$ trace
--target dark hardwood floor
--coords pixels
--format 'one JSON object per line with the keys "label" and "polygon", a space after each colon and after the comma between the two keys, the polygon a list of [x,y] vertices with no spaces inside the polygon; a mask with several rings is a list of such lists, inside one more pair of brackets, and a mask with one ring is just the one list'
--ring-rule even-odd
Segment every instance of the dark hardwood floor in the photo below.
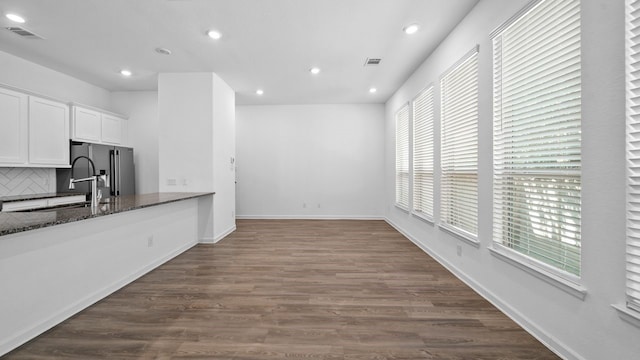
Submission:
{"label": "dark hardwood floor", "polygon": [[199,245],[7,355],[6,359],[182,359],[543,359],[554,359],[558,357],[383,221],[240,220],[237,231],[216,245]]}

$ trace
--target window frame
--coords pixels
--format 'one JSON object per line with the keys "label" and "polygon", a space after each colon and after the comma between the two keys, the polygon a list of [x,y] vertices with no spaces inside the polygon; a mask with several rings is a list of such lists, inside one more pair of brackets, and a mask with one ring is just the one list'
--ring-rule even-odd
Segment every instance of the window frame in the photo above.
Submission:
{"label": "window frame", "polygon": [[[578,297],[583,299],[586,294],[586,289],[580,285],[580,276],[562,269],[524,253],[515,250],[504,244],[499,227],[503,224],[501,218],[503,203],[499,197],[498,185],[502,176],[507,177],[541,177],[545,172],[552,177],[565,177],[570,173],[578,177],[580,198],[581,200],[581,160],[578,170],[552,171],[545,169],[539,170],[535,167],[530,172],[504,171],[504,163],[500,163],[501,157],[497,153],[504,155],[502,146],[507,140],[501,143],[503,134],[498,128],[502,126],[503,115],[501,105],[503,94],[502,80],[503,75],[502,60],[502,43],[496,45],[497,41],[502,41],[501,36],[512,26],[523,19],[524,21],[531,20],[525,17],[539,5],[549,0],[537,0],[531,2],[502,25],[492,32],[491,37],[493,44],[493,112],[494,122],[493,169],[493,195],[494,211],[492,244],[489,248],[492,253],[501,259],[506,260],[541,278]],[[578,31],[580,31],[581,16],[580,11],[580,4],[578,0]],[[581,44],[578,42],[578,50],[581,54]],[[578,254],[578,264],[581,264],[581,256]],[[581,68],[581,61],[579,60],[577,65]],[[523,184],[521,189],[525,189],[527,185]],[[580,140],[580,149],[583,147]],[[544,199],[539,202],[549,201]]]}
{"label": "window frame", "polygon": [[[479,47],[477,44],[440,76],[439,84],[440,100],[440,183],[440,209],[438,227],[476,246],[479,246],[478,233],[478,175],[479,169],[478,165],[479,113]],[[447,144],[450,126],[445,122],[456,120],[456,118],[449,119],[446,113],[452,104],[444,104],[447,100],[447,87],[443,85],[451,77],[458,75],[457,71],[463,70],[465,65],[471,61],[475,62],[474,74],[475,84],[471,84],[475,89],[475,120],[473,138],[475,142],[475,168],[471,170],[464,170],[450,171],[449,167],[455,167],[455,157],[456,149],[450,149],[454,145]],[[461,174],[462,177],[475,176],[475,193],[471,195],[475,197],[475,209],[464,209],[455,211],[466,199],[453,195],[453,189],[449,189],[449,179],[452,173]],[[475,212],[471,220],[475,222],[475,233],[452,223],[449,218],[457,216],[466,222],[465,213]],[[450,158],[454,159],[450,165],[448,162]],[[445,212],[450,212],[449,217]],[[464,187],[464,181],[461,186]]]}
{"label": "window frame", "polygon": [[640,0],[625,0],[625,115],[626,119],[625,140],[626,202],[626,234],[625,303],[624,308],[615,307],[623,313],[640,321],[640,227],[636,224],[640,223],[640,204],[637,199],[640,195],[640,172],[637,165],[640,161],[640,110],[637,106],[640,102],[640,75],[637,70],[640,65],[640,50],[637,50],[640,45]]}
{"label": "window frame", "polygon": [[[412,124],[412,160],[412,211],[413,215],[431,223],[434,223],[435,205],[435,122],[436,118],[435,113],[435,93],[436,89],[432,82],[416,94],[411,102]],[[426,190],[430,192],[431,199],[430,212],[425,212],[423,208],[417,209],[417,204],[426,202],[424,199],[417,199],[422,190],[417,187],[423,182],[415,180],[418,174],[416,167],[418,163],[416,155],[422,153],[417,148],[418,141],[417,136],[419,132],[415,106],[417,101],[430,91],[430,105],[431,109],[430,120],[427,116],[425,127],[430,134],[425,135],[427,141],[430,136],[431,143],[426,145],[431,147],[430,157],[431,177],[431,188]]]}
{"label": "window frame", "polygon": [[[394,205],[398,208],[405,211],[409,211],[411,198],[411,177],[410,148],[411,146],[410,141],[411,115],[409,103],[405,103],[394,113],[395,127],[395,138],[396,142],[395,147],[395,198]],[[406,124],[401,128],[399,122],[404,119],[399,118],[404,111],[406,111]],[[403,172],[405,163],[406,161],[406,174]],[[406,199],[406,203],[402,201]]]}

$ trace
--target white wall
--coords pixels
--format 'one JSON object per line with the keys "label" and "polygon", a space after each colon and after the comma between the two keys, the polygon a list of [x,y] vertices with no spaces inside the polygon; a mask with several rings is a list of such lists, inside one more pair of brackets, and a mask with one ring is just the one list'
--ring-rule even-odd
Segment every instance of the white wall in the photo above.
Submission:
{"label": "white wall", "polygon": [[108,110],[110,110],[110,95],[109,91],[67,75],[4,52],[0,51],[0,84],[4,84],[50,97],[66,102],[72,101]]}
{"label": "white wall", "polygon": [[112,92],[111,97],[111,109],[116,112],[128,115],[128,146],[134,147],[135,177],[136,194],[153,193],[159,192],[158,149],[159,122],[158,117],[158,93],[154,91],[138,91],[134,92]]}
{"label": "white wall", "polygon": [[[234,115],[235,97],[232,89],[214,73],[164,73],[159,75],[158,96],[159,131],[158,136],[159,190],[163,192],[215,192],[211,212],[212,223],[208,228],[212,229],[211,236],[200,241],[216,242],[235,229],[235,202],[234,168],[230,166],[230,158],[235,157],[235,143],[234,136],[235,120]],[[175,185],[168,184],[175,179]]]}
{"label": "white wall", "polygon": [[383,215],[384,106],[380,105],[287,105],[283,106],[237,106],[237,143],[238,147],[237,170],[237,208],[239,217],[258,218],[378,218]]}
{"label": "white wall", "polygon": [[[211,73],[164,73],[159,75],[158,86],[158,109],[159,121],[158,125],[159,188],[161,192],[182,191],[210,192],[214,191],[213,178],[213,105],[212,93],[213,79]],[[168,182],[171,178],[177,183],[171,186]]]}
{"label": "white wall", "polygon": [[[385,201],[388,220],[477,290],[545,343],[568,359],[637,359],[640,352],[640,329],[621,319],[611,305],[624,303],[625,261],[624,126],[624,0],[582,0],[582,115],[583,156],[582,229],[582,284],[587,290],[586,298],[582,300],[492,255],[488,249],[492,241],[492,61],[490,32],[517,12],[529,0],[482,0],[473,10],[386,104],[385,127]],[[427,84],[436,83],[443,72],[476,44],[480,44],[479,61],[480,78],[479,131],[479,247],[472,246],[394,207],[394,151],[395,147],[393,114],[401,105],[410,100]],[[436,121],[436,150],[439,150],[439,126]],[[436,116],[439,116],[439,96],[436,94]],[[456,246],[462,246],[462,256],[456,256]]]}
{"label": "white wall", "polygon": [[236,136],[235,93],[222,79],[215,75],[213,85],[213,116],[214,120],[213,139],[214,188],[216,193],[214,197],[214,241],[218,240],[235,230],[236,194],[235,176]]}

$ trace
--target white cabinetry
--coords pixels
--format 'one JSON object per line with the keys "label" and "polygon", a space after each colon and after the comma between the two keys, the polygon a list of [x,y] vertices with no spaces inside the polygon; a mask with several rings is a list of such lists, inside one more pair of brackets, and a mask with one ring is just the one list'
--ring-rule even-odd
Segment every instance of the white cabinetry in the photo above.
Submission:
{"label": "white cabinetry", "polygon": [[122,124],[124,120],[118,117],[112,116],[103,113],[101,126],[102,130],[102,142],[112,144],[122,144]]}
{"label": "white cabinetry", "polygon": [[57,167],[69,165],[69,107],[65,104],[31,96],[29,98],[29,164],[48,165]]}
{"label": "white cabinetry", "polygon": [[5,202],[2,208],[2,212],[11,212],[46,208],[69,204],[81,203],[86,201],[86,195],[69,195],[71,196],[66,196],[50,198]]}
{"label": "white cabinetry", "polygon": [[82,141],[115,145],[125,145],[125,138],[123,128],[125,127],[126,119],[115,115],[99,111],[78,106],[73,106],[73,114],[71,134],[72,139],[78,141]]}
{"label": "white cabinetry", "polygon": [[69,117],[68,106],[62,103],[44,99],[0,87],[0,166],[7,167],[69,167]]}
{"label": "white cabinetry", "polygon": [[2,209],[3,212],[10,212],[43,208],[47,207],[47,199],[37,199],[35,200],[28,200],[4,203]]}
{"label": "white cabinetry", "polygon": [[101,142],[101,113],[96,111],[75,106],[74,105],[73,110],[72,132],[71,136],[73,140],[95,142]]}
{"label": "white cabinetry", "polygon": [[28,95],[0,87],[0,166],[17,166],[26,164],[28,160]]}

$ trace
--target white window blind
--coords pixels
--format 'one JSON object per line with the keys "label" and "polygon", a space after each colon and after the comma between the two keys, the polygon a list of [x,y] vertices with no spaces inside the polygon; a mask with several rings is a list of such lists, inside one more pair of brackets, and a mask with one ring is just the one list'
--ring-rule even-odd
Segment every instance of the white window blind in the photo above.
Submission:
{"label": "white window blind", "polygon": [[440,81],[441,89],[441,200],[441,226],[470,238],[475,241],[477,236],[477,175],[478,103],[478,83],[477,48],[464,57],[461,62],[443,76]]}
{"label": "white window blind", "polygon": [[396,114],[395,118],[396,122],[396,205],[404,209],[408,210],[409,206],[409,108],[408,104],[400,109]]}
{"label": "white window blind", "polygon": [[626,52],[627,102],[627,152],[627,271],[627,303],[629,308],[640,311],[640,0],[627,0],[626,12],[627,26]]}
{"label": "white window blind", "polygon": [[581,221],[581,66],[580,43],[580,0],[544,0],[532,4],[493,35],[494,61],[494,183],[494,242],[524,255],[530,263],[565,274],[580,276]]}
{"label": "white window blind", "polygon": [[414,100],[412,104],[413,108],[413,123],[414,127],[413,138],[413,208],[416,213],[429,219],[433,219],[433,181],[434,183],[433,156],[434,139],[433,130],[434,125],[433,86],[430,86],[418,95]]}

